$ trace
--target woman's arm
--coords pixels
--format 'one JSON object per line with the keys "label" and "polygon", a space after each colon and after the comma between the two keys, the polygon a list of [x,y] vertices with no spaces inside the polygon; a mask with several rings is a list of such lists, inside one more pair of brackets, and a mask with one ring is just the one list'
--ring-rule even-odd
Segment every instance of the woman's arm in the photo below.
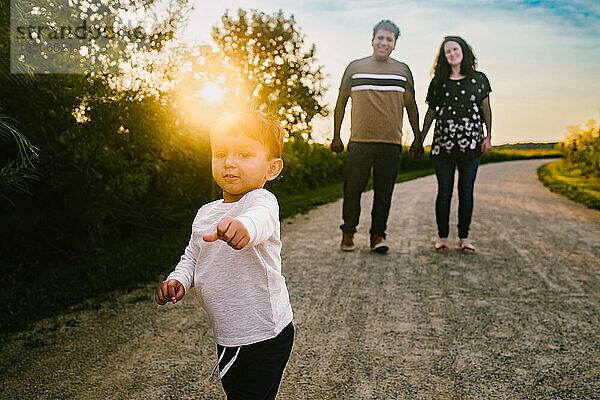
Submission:
{"label": "woman's arm", "polygon": [[423,143],[432,123],[435,118],[435,113],[431,106],[429,107],[425,115],[423,123],[423,128],[421,134],[421,143]]}
{"label": "woman's arm", "polygon": [[482,144],[482,155],[488,154],[492,147],[491,142],[492,120],[492,115],[489,97],[488,95],[482,102],[482,108],[484,120],[484,124],[486,125],[486,136]]}

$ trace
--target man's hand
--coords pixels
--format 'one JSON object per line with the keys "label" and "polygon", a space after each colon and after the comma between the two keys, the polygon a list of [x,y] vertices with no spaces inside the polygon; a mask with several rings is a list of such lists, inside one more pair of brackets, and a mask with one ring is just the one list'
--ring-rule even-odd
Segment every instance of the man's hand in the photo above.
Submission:
{"label": "man's hand", "polygon": [[225,241],[229,246],[236,250],[242,250],[250,241],[250,236],[248,231],[241,221],[232,217],[224,217],[212,233],[203,235],[203,240],[207,242],[213,242],[217,240]]}
{"label": "man's hand", "polygon": [[422,157],[424,153],[424,149],[422,144],[419,139],[415,139],[411,145],[410,148],[410,153],[412,157],[417,159]]}
{"label": "man's hand", "polygon": [[331,144],[331,150],[334,152],[339,153],[343,152],[344,148],[343,142],[342,142],[341,138],[334,138]]}
{"label": "man's hand", "polygon": [[157,289],[155,293],[155,300],[159,305],[163,305],[170,301],[174,304],[179,301],[184,297],[185,292],[185,288],[179,281],[174,279],[170,279],[170,280],[162,282]]}
{"label": "man's hand", "polygon": [[487,137],[483,140],[481,147],[482,155],[483,156],[489,153],[491,150],[492,149],[491,140],[489,136],[485,136]]}

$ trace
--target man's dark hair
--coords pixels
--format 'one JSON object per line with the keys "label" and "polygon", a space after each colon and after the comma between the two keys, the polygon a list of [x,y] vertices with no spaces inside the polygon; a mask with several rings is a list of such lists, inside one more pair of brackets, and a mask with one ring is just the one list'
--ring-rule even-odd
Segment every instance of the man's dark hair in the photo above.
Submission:
{"label": "man's dark hair", "polygon": [[376,34],[379,30],[383,30],[394,33],[395,37],[395,41],[400,35],[400,30],[396,24],[395,24],[390,20],[382,20],[377,23],[373,29],[373,38],[374,40]]}

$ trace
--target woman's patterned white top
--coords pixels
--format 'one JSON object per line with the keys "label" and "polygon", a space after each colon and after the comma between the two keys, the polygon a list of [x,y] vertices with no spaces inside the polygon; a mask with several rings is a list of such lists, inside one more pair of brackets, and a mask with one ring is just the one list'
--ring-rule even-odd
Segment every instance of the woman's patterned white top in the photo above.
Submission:
{"label": "woman's patterned white top", "polygon": [[479,156],[481,152],[481,144],[484,138],[483,123],[482,101],[490,94],[491,88],[488,80],[484,73],[476,71],[474,73],[460,80],[447,79],[443,81],[436,81],[434,77],[429,87],[426,101],[435,111],[436,122],[431,152],[432,157],[443,155],[461,154]]}

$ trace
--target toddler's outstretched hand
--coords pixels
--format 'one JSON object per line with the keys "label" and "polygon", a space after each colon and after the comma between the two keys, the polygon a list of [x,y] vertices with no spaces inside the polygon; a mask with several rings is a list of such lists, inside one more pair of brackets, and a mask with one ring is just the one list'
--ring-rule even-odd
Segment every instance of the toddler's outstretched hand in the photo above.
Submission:
{"label": "toddler's outstretched hand", "polygon": [[241,221],[232,217],[224,217],[213,232],[203,235],[203,240],[207,242],[213,242],[219,239],[226,242],[231,247],[236,250],[242,250],[250,241],[250,236],[248,231]]}
{"label": "toddler's outstretched hand", "polygon": [[185,288],[179,281],[174,279],[170,279],[161,283],[157,289],[155,293],[155,300],[159,305],[163,305],[170,301],[174,304],[182,299],[185,293]]}

